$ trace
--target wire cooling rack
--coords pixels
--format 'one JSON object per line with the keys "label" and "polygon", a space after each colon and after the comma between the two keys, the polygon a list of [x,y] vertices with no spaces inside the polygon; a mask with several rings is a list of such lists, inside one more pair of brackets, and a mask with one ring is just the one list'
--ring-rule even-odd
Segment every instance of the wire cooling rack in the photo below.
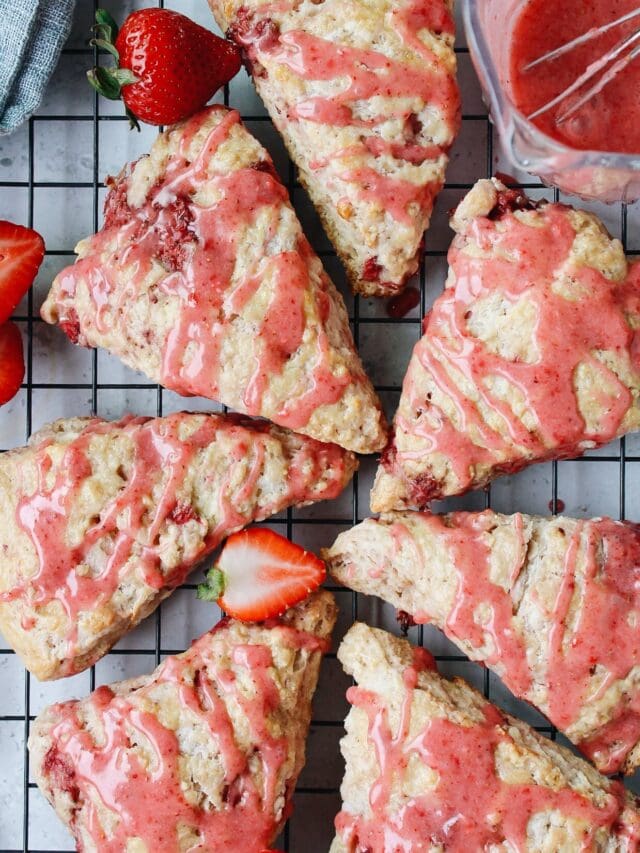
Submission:
{"label": "wire cooling rack", "polygon": [[[27,371],[21,394],[0,410],[0,448],[22,445],[33,431],[56,417],[95,413],[114,419],[125,413],[160,415],[183,408],[213,410],[220,408],[206,400],[185,400],[146,381],[104,353],[73,348],[58,330],[41,323],[39,309],[55,272],[72,261],[75,241],[100,226],[105,177],[147,150],[156,131],[129,133],[119,105],[98,100],[84,81],[84,71],[97,59],[86,41],[97,0],[78,0],[75,26],[40,111],[18,133],[0,139],[0,216],[34,226],[46,237],[47,255],[35,287],[15,314],[24,335]],[[487,117],[459,25],[458,58],[463,100],[463,128],[452,155],[447,184],[439,199],[416,284],[421,288],[421,305],[403,319],[389,320],[382,301],[351,298],[339,265],[263,107],[243,71],[219,97],[240,110],[249,129],[270,149],[308,235],[346,299],[359,351],[391,417],[395,408],[410,352],[420,333],[420,320],[442,288],[446,273],[446,251],[451,238],[446,213],[479,177],[509,169]],[[0,636],[0,852],[73,851],[74,844],[32,781],[26,747],[31,722],[47,703],[86,694],[100,684],[150,671],[165,655],[181,651],[218,619],[211,605],[195,600],[195,582],[185,585],[91,670],[64,681],[42,684],[31,678]],[[437,505],[436,509],[492,507],[500,511],[624,517],[640,498],[640,439],[633,435],[576,460],[532,467],[516,476],[499,479],[491,489]],[[343,767],[338,745],[347,708],[344,694],[348,684],[334,653],[343,632],[357,618],[399,632],[391,607],[333,586],[341,611],[333,652],[325,660],[314,706],[307,761],[296,790],[295,811],[276,847],[294,853],[327,851],[333,832],[333,818],[340,806],[339,788]],[[351,485],[339,499],[276,517],[268,524],[313,550],[331,543],[338,533],[366,517],[376,461],[366,458]],[[515,700],[492,674],[467,660],[434,629],[419,627],[410,630],[409,638],[433,650],[445,675],[461,674],[497,703],[555,739],[556,733],[531,707]],[[632,255],[640,252],[640,203],[633,206],[592,206]],[[214,26],[205,0],[159,3],[180,10],[207,26]],[[523,172],[515,176],[533,197],[555,196]],[[139,3],[113,1],[109,9],[120,20]],[[627,784],[640,789],[638,778]]]}

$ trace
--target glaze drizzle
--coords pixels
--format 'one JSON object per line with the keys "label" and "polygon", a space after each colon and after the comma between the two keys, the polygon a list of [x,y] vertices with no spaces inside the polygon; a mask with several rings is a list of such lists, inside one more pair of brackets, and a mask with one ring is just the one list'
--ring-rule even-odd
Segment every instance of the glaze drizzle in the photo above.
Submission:
{"label": "glaze drizzle", "polygon": [[[100,687],[83,703],[72,701],[53,706],[52,712],[58,720],[51,732],[52,745],[43,762],[43,774],[59,785],[60,768],[65,767],[67,792],[71,790],[75,806],[83,810],[74,817],[78,841],[87,833],[98,850],[108,853],[121,853],[134,838],[156,853],[177,853],[185,839],[190,839],[189,851],[225,850],[231,853],[256,853],[268,847],[290,810],[290,802],[276,803],[286,792],[290,744],[286,735],[272,735],[272,721],[281,704],[278,674],[270,646],[259,642],[238,643],[231,648],[229,664],[224,664],[217,645],[225,640],[228,622],[223,620],[212,632],[203,636],[184,655],[168,658],[155,672],[149,684],[127,695],[116,695],[108,686]],[[210,733],[212,743],[206,760],[221,762],[225,778],[220,803],[199,787],[198,775],[185,784],[185,763],[191,753],[183,754],[181,726],[194,724]],[[310,655],[325,651],[326,643],[317,637],[274,620],[268,628],[278,634],[277,642]],[[181,716],[179,725],[158,699],[170,695],[177,701]],[[239,737],[236,709],[231,715],[230,708],[239,709],[243,725],[248,729],[248,744]],[[104,821],[104,808],[116,818]],[[85,722],[88,716],[95,722],[89,730]]]}
{"label": "glaze drizzle", "polygon": [[[610,352],[637,375],[640,370],[636,336],[626,316],[638,303],[637,276],[632,266],[626,283],[611,282],[595,269],[568,260],[576,234],[564,206],[550,203],[534,214],[534,222],[525,224],[516,212],[503,212],[497,222],[488,217],[474,218],[463,238],[457,237],[448,254],[453,283],[437,300],[424,322],[424,335],[416,346],[404,384],[400,413],[396,418],[396,440],[382,462],[388,471],[405,478],[411,502],[423,506],[431,499],[477,487],[498,474],[518,470],[531,462],[580,455],[586,447],[601,446],[625,431],[625,417],[635,402],[630,389],[605,357]],[[535,357],[530,361],[497,353],[470,331],[469,322],[478,306],[497,295],[513,311],[526,303],[535,310]],[[599,409],[593,426],[587,426],[575,387],[577,369],[589,369],[594,375],[592,396]],[[417,459],[430,456],[443,459],[455,476],[455,485],[444,490],[443,482],[428,473],[411,475]],[[448,401],[452,414],[422,392],[425,375]],[[509,403],[503,397],[506,386],[519,397],[517,403]],[[561,275],[571,293],[561,292],[558,282]],[[477,244],[479,251],[465,251],[467,243]],[[420,439],[419,450],[411,446],[411,437]]]}
{"label": "glaze drizzle", "polygon": [[[53,318],[79,343],[102,343],[127,357],[132,366],[151,372],[164,386],[184,395],[220,400],[250,415],[264,415],[285,427],[303,430],[320,407],[338,404],[349,387],[369,385],[350,343],[346,314],[320,262],[304,236],[289,205],[288,191],[281,183],[268,156],[240,168],[229,168],[229,147],[237,144],[240,159],[250,144],[236,111],[213,107],[193,116],[181,130],[178,149],[168,158],[160,178],[147,191],[143,205],[131,207],[127,201],[131,178],[123,175],[113,183],[105,203],[104,229],[89,239],[80,259],[61,273],[54,286],[56,306],[45,306],[43,317]],[[137,341],[129,341],[135,327],[124,320],[133,303],[146,312],[150,326],[167,321],[157,307],[159,299],[175,320],[165,331],[148,328],[146,357],[138,363]],[[250,371],[230,363],[237,360],[238,329],[244,329]],[[87,286],[92,309],[85,312],[77,298],[80,282]],[[247,238],[252,233],[263,245],[256,247]],[[222,118],[214,124],[210,118],[219,112]],[[256,307],[260,299],[266,299],[265,307]],[[233,369],[233,386],[228,373]]]}
{"label": "glaze drizzle", "polygon": [[[507,579],[499,583],[494,574],[501,557],[491,551],[501,546],[489,538],[496,525],[494,513],[488,511],[480,513],[452,513],[445,516],[417,514],[417,523],[426,525],[429,535],[443,542],[458,580],[449,613],[431,614],[426,610],[411,614],[416,623],[435,622],[452,641],[471,646],[472,657],[496,669],[512,693],[535,704],[555,726],[571,735],[571,726],[580,723],[586,707],[605,701],[591,725],[591,731],[578,745],[607,773],[617,772],[640,737],[640,690],[632,674],[640,667],[640,525],[605,518],[577,522],[566,544],[564,560],[557,577],[548,578],[556,591],[554,605],[549,610],[537,594],[528,575],[528,549],[524,539],[522,515],[512,516],[515,557]],[[428,558],[418,546],[409,528],[398,519],[390,527],[392,561],[403,548],[411,548],[418,565],[428,565]],[[530,610],[541,610],[549,631],[541,661],[536,660],[529,621],[518,613],[525,600],[529,619],[538,624]],[[608,690],[621,691],[617,701],[607,697]],[[375,574],[389,570],[389,565],[374,569]],[[521,575],[526,579],[516,593]],[[532,658],[526,657],[530,646]]]}
{"label": "glaze drizzle", "polygon": [[[58,601],[68,620],[68,674],[73,671],[78,631],[83,613],[92,613],[114,596],[118,587],[136,572],[151,590],[172,589],[182,583],[197,561],[216,547],[225,536],[256,518],[265,518],[287,505],[338,495],[343,487],[346,465],[345,453],[338,447],[303,438],[285,461],[284,482],[271,501],[258,491],[259,478],[263,475],[271,436],[269,426],[263,422],[252,423],[235,416],[196,416],[180,413],[157,419],[128,417],[114,424],[95,419],[65,447],[61,460],[54,465],[50,440],[43,441],[36,450],[37,485],[32,493],[23,495],[16,508],[16,523],[32,542],[38,558],[38,571],[24,582],[0,594],[0,603],[22,599],[32,612]],[[69,526],[81,503],[83,490],[92,488],[93,466],[89,451],[95,438],[119,433],[132,444],[130,463],[120,473],[122,483],[116,494],[102,506],[99,516],[89,520],[78,542],[70,541]],[[217,495],[218,505],[211,517],[199,517],[197,508],[181,498],[198,455],[219,438],[226,440],[229,461],[222,480],[212,479],[211,489]],[[166,565],[162,537],[172,525],[180,526],[188,522],[198,523],[197,535],[185,549],[176,566]],[[197,427],[184,433],[192,421]],[[197,474],[206,478],[206,470]]]}
{"label": "glaze drizzle", "polygon": [[[375,751],[379,773],[369,792],[370,816],[343,811],[335,818],[338,834],[351,850],[373,853],[419,850],[424,844],[439,845],[451,853],[466,853],[509,842],[517,851],[525,848],[529,821],[539,813],[556,811],[583,824],[581,835],[582,849],[591,850],[598,828],[614,829],[625,806],[624,787],[618,782],[609,782],[609,794],[600,807],[568,786],[556,789],[532,782],[507,782],[502,779],[496,763],[496,753],[512,744],[507,721],[495,707],[487,703],[483,710],[484,720],[471,724],[459,724],[443,717],[432,717],[422,726],[416,726],[412,719],[419,668],[414,663],[403,674],[404,688],[399,723],[395,732],[391,728],[386,698],[372,691],[352,686],[347,695],[352,705],[367,715],[369,744]],[[404,793],[402,783],[410,760],[417,760],[427,769],[435,772],[433,786],[425,784],[424,793]],[[629,827],[630,843],[638,843],[637,828]]]}
{"label": "glaze drizzle", "polygon": [[[256,8],[238,7],[229,32],[243,48],[257,82],[266,74],[276,77],[285,70],[303,82],[302,95],[274,111],[274,121],[281,126],[285,121],[299,125],[309,123],[325,127],[358,129],[351,143],[325,158],[312,158],[298,164],[333,191],[342,183],[346,197],[367,203],[406,227],[428,220],[434,198],[443,183],[439,174],[459,123],[459,95],[454,73],[428,44],[426,30],[436,37],[454,34],[454,21],[447,3],[442,0],[403,0],[379,11],[383,24],[402,43],[392,58],[384,40],[372,35],[369,47],[365,35],[354,44],[346,44],[352,39],[338,31],[334,38],[318,35],[315,18],[300,11],[303,26],[299,26],[298,8],[292,3],[267,2]],[[383,267],[372,277],[376,257],[372,253],[361,272],[362,281],[377,281],[382,288],[397,289],[402,282],[380,280]],[[431,120],[435,113],[440,118],[435,140],[423,128],[420,117]],[[428,173],[403,168],[432,162],[434,168]],[[312,143],[316,130],[301,128],[300,133]],[[332,9],[317,13],[332,18]],[[391,169],[386,161],[389,157],[396,161]],[[359,14],[358,4],[354,4],[354,15]]]}

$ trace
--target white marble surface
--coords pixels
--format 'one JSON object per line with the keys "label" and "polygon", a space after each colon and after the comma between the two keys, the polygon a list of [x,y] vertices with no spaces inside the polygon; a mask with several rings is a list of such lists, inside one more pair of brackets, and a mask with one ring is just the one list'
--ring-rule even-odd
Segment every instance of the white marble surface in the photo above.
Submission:
{"label": "white marble surface", "polygon": [[[0,449],[24,444],[30,422],[33,430],[55,417],[91,413],[114,418],[129,410],[143,415],[182,408],[183,399],[153,386],[108,355],[72,347],[60,332],[39,322],[38,311],[54,273],[70,261],[76,240],[93,230],[95,203],[102,204],[103,190],[95,199],[93,184],[146,150],[156,131],[146,127],[141,134],[129,132],[125,121],[98,121],[98,154],[94,156],[93,96],[83,77],[92,55],[67,52],[63,58],[33,124],[33,163],[29,155],[29,125],[0,140],[0,217],[29,222],[29,175],[33,175],[33,221],[55,254],[48,256],[38,277],[33,298],[31,393],[25,387],[13,401],[0,409]],[[161,651],[182,649],[216,620],[216,609],[196,599],[192,590],[182,589],[163,604],[161,616],[148,618],[90,672],[57,683],[41,684],[26,675],[14,654],[0,653],[0,850],[63,851],[74,849],[70,838],[36,788],[28,789],[28,835],[23,839],[26,710],[32,717],[50,702],[87,693],[91,686],[150,670],[155,664],[156,630],[161,638]],[[338,746],[346,704],[343,694],[348,682],[334,657],[325,663],[315,704],[314,719],[326,725],[312,725],[308,746],[308,760],[300,781],[287,841],[277,845],[298,853],[321,853],[329,847],[342,769]],[[446,213],[476,179],[493,169],[512,173],[485,118],[480,92],[467,53],[459,54],[465,120],[448,171],[448,186],[441,194],[427,244],[424,280],[426,308],[441,290],[446,271],[444,256],[450,240]],[[376,384],[389,387],[381,395],[391,416],[411,349],[419,334],[419,309],[408,316],[412,323],[374,325],[368,320],[386,317],[383,302],[360,300],[358,334],[361,354]],[[571,515],[621,514],[619,441],[581,461],[558,464],[558,495]],[[549,463],[497,481],[491,489],[491,505],[502,511],[548,512],[552,491],[552,467]],[[338,500],[292,513],[294,539],[315,549],[332,541],[353,519],[353,491],[350,487]],[[247,125],[268,146],[284,179],[291,175],[286,154],[244,72],[230,84],[230,103],[252,118]],[[302,189],[292,191],[295,205],[315,247],[323,253],[331,248]],[[538,714],[512,698],[493,676],[489,679],[490,697],[535,725],[545,725]],[[640,461],[627,462],[624,497],[629,518],[639,518]],[[376,601],[358,596],[357,615],[395,631],[393,612]],[[366,459],[355,485],[359,518],[368,514],[368,494],[375,471],[375,459]],[[92,0],[78,0],[76,25],[68,47],[83,48],[94,9]],[[166,3],[208,26],[214,25],[205,0]],[[442,664],[444,672],[462,674],[482,689],[485,675],[477,665],[462,661]],[[629,250],[640,251],[640,203],[628,209],[626,238]],[[352,621],[352,593],[338,592],[341,614],[335,644]],[[623,236],[621,207],[596,207],[614,235]],[[456,654],[452,645],[431,628],[424,632],[425,644],[438,654]],[[326,257],[327,268],[354,310],[336,257]],[[446,505],[470,509],[484,507],[485,494],[471,494]],[[150,4],[113,1],[109,8],[119,20],[131,8]],[[28,346],[28,306],[26,302],[16,312]],[[640,436],[626,439],[626,455],[640,457]],[[102,101],[99,116],[120,116],[121,106]],[[192,398],[188,407],[214,409],[212,403]],[[149,386],[133,390],[108,387],[128,383]],[[341,523],[307,524],[327,518]],[[55,186],[67,182],[80,182],[80,187]],[[91,388],[95,369],[97,393]],[[533,195],[550,194],[542,188]]]}

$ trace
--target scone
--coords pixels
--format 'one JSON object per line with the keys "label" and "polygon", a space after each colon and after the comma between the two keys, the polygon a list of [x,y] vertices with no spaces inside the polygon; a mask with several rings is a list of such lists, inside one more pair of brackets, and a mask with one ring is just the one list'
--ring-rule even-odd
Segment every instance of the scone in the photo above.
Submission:
{"label": "scone", "polygon": [[403,851],[463,853],[515,851],[522,853],[633,853],[640,843],[640,811],[636,799],[617,781],[607,780],[585,761],[542,736],[526,724],[503,713],[461,679],[448,680],[439,676],[429,653],[377,629],[356,623],[345,636],[338,655],[345,669],[358,683],[346,693],[352,707],[346,721],[346,735],[340,744],[347,765],[342,787],[343,808],[336,818],[337,835],[330,853],[397,853]]}
{"label": "scone", "polygon": [[264,0],[208,0],[220,27],[241,47],[256,86],[299,171],[300,180],[313,201],[326,230],[346,268],[354,291],[367,295],[395,294],[418,268],[424,231],[428,226],[435,198],[442,186],[450,147],[459,128],[459,96],[457,87],[452,0],[299,0],[281,5]]}
{"label": "scone", "polygon": [[245,129],[237,112],[215,105],[157,137],[150,152],[109,184],[102,230],[77,244],[78,261],[58,274],[41,311],[44,321],[58,323],[74,343],[102,347],[119,356],[127,365],[180,394],[212,398],[240,412],[266,417],[279,425],[358,452],[371,453],[385,445],[386,427],[378,400],[354,348],[345,305],[306,239],[268,153]]}
{"label": "scone", "polygon": [[442,516],[414,512],[390,513],[377,520],[371,519],[344,533],[323,554],[335,579],[360,592],[378,595],[420,623],[430,622],[438,626],[469,658],[483,662],[497,673],[514,694],[532,703],[588,755],[602,772],[633,772],[640,764],[640,525],[601,519],[542,518],[518,514],[506,516],[488,510],[480,513],[454,513]]}
{"label": "scone", "polygon": [[59,421],[33,436],[28,446],[0,456],[0,630],[33,674],[44,680],[75,674],[96,662],[118,639],[154,610],[183,581],[197,562],[216,548],[225,537],[253,521],[263,519],[286,508],[338,496],[357,467],[353,455],[334,445],[327,445],[262,422],[241,417],[182,413],[162,418],[128,418],[116,423],[81,418]]}
{"label": "scone", "polygon": [[456,234],[448,255],[449,271],[445,292],[438,298],[425,321],[424,336],[415,346],[404,383],[391,441],[383,456],[371,497],[372,511],[424,507],[430,500],[484,486],[500,474],[515,472],[533,462],[576,456],[640,426],[640,348],[637,331],[640,326],[640,266],[628,264],[620,241],[611,238],[597,217],[561,204],[536,204],[496,181],[480,180],[461,203],[450,221]]}
{"label": "scone", "polygon": [[82,701],[69,701],[46,708],[33,723],[29,740],[31,763],[37,784],[75,837],[79,849],[88,853],[177,853],[183,851],[258,853],[273,842],[291,810],[292,793],[305,759],[305,743],[322,654],[326,650],[336,615],[333,597],[321,591],[277,620],[262,624],[247,624],[227,619],[195,642],[184,654],[167,658],[152,674],[100,688]]}

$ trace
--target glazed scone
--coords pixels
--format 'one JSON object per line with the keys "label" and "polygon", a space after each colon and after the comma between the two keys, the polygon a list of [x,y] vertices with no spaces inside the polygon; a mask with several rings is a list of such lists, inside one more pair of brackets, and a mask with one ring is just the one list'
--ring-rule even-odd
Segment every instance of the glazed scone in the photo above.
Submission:
{"label": "glazed scone", "polygon": [[611,238],[597,217],[561,204],[534,204],[518,192],[495,181],[480,180],[461,203],[450,222],[456,234],[448,255],[449,271],[445,292],[437,299],[425,322],[424,335],[414,348],[395,420],[393,437],[382,458],[371,497],[372,511],[424,507],[430,500],[481,487],[499,475],[514,472],[534,462],[577,456],[640,426],[640,349],[636,332],[640,326],[640,266],[628,264],[620,241]]}
{"label": "glazed scone", "polygon": [[323,555],[333,576],[346,586],[367,594],[376,594],[413,618],[414,623],[433,623],[470,658],[482,662],[496,672],[515,695],[532,703],[604,772],[633,772],[640,764],[640,591],[637,581],[640,563],[640,526],[606,519],[583,520],[498,514],[489,510],[479,513],[453,513],[442,517],[418,512],[390,513],[343,532]]}
{"label": "glazed scone", "polygon": [[355,350],[344,303],[308,242],[267,152],[245,129],[237,112],[215,105],[157,137],[150,152],[109,184],[103,229],[77,245],[78,261],[58,274],[41,311],[44,321],[58,323],[74,343],[102,347],[119,356],[127,365],[180,394],[212,398],[240,412],[261,416],[298,432],[366,454],[385,445],[386,427],[380,404]]}
{"label": "glazed scone", "polygon": [[343,806],[335,821],[337,834],[330,853],[397,853],[403,851],[463,853],[486,851],[493,853],[633,853],[640,842],[640,812],[636,799],[617,781],[608,780],[582,759],[542,736],[526,724],[503,713],[461,679],[448,680],[438,675],[430,654],[384,632],[356,622],[345,637],[337,655],[346,670],[358,683],[346,693],[352,707],[346,720],[346,735],[340,745],[347,765],[341,789]]}
{"label": "glazed scone", "polygon": [[323,590],[285,614],[282,619],[260,624],[248,624],[226,619],[194,643],[183,655],[169,657],[150,675],[102,687],[83,700],[66,702],[46,708],[32,724],[28,747],[36,783],[77,840],[78,849],[90,853],[175,853],[199,850],[209,853],[258,853],[272,844],[290,812],[293,791],[305,758],[305,744],[322,654],[327,649],[337,613],[332,595]]}
{"label": "glazed scone", "polygon": [[0,630],[38,679],[53,679],[79,672],[97,661],[119,638],[152,612],[187,576],[196,563],[215,549],[228,534],[289,507],[338,496],[357,467],[352,453],[247,417],[180,413],[163,418],[127,418],[117,423],[79,418],[57,422],[33,436],[28,446],[0,455]]}
{"label": "glazed scone", "polygon": [[265,0],[208,0],[220,27],[241,47],[256,86],[299,171],[300,180],[313,201],[327,233],[345,266],[354,291],[367,295],[389,295],[397,292],[418,268],[424,231],[428,227],[434,201],[443,184],[448,152],[459,128],[459,97],[457,85],[452,0],[297,0],[279,5]]}

